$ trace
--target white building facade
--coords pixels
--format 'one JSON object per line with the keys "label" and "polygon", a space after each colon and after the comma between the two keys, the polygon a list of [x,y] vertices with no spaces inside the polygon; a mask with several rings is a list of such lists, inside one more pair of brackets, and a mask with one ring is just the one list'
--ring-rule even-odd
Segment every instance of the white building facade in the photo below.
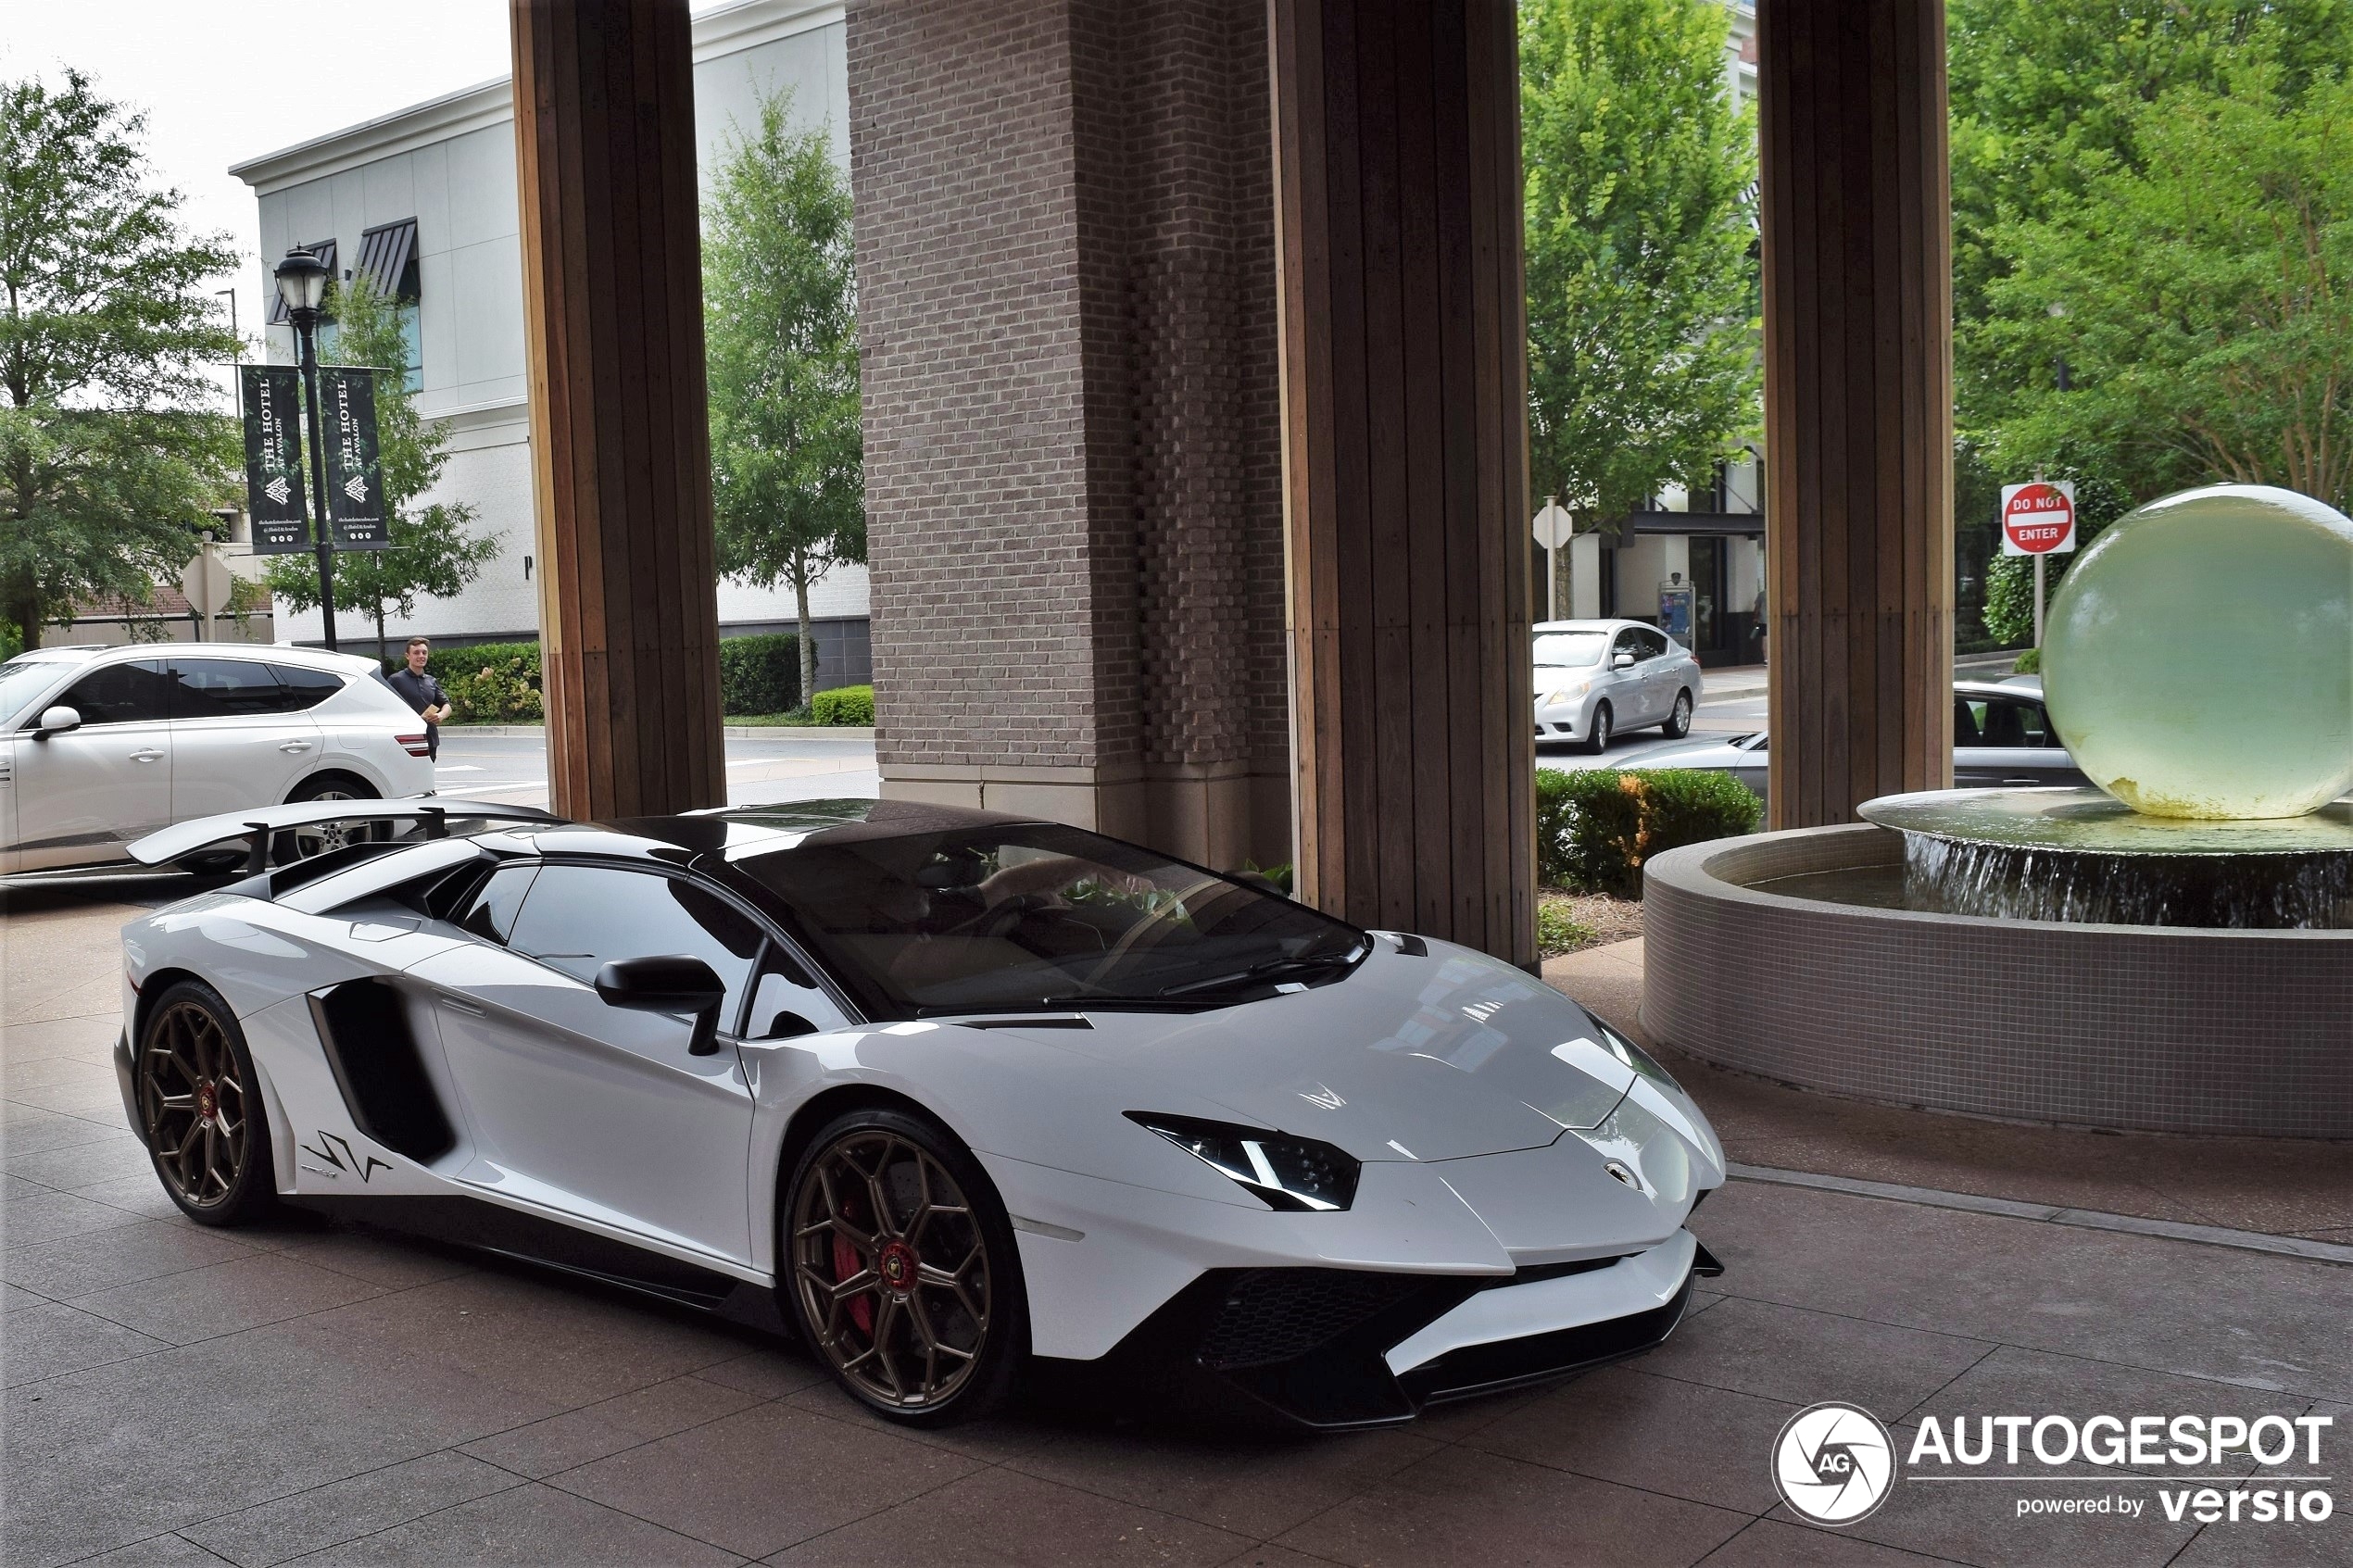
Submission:
{"label": "white building facade", "polygon": [[[453,598],[420,600],[415,617],[387,625],[387,634],[463,642],[535,639],[539,623],[515,142],[510,82],[503,79],[453,93],[233,167],[258,198],[264,298],[275,298],[269,271],[291,246],[332,247],[335,276],[348,280],[359,268],[414,304],[412,381],[421,415],[446,424],[449,460],[428,501],[465,502],[503,547],[473,583]],[[698,14],[692,24],[698,159],[706,192],[739,138],[756,133],[763,98],[788,91],[794,127],[825,129],[839,166],[848,172],[847,73],[842,5],[797,0],[745,0]],[[818,688],[869,680],[867,579],[863,568],[837,567],[811,591],[820,662]],[[761,590],[722,581],[717,596],[723,635],[793,629],[795,609],[790,589]],[[295,613],[281,600],[275,624],[281,640],[316,643],[323,633],[318,612]],[[267,328],[269,358],[292,363],[296,352],[290,326]],[[364,631],[345,609],[337,619],[342,641],[357,646]]]}

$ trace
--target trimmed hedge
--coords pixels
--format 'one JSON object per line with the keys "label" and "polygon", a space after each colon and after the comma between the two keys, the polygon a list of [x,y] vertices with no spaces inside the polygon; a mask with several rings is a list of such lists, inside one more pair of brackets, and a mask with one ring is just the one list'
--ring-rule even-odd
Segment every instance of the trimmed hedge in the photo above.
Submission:
{"label": "trimmed hedge", "polygon": [[[457,707],[452,723],[535,722],[543,719],[541,644],[532,641],[436,647],[429,653],[427,671],[441,683]],[[788,712],[799,706],[798,638],[792,633],[724,639],[720,645],[722,714],[758,715]],[[835,720],[837,723],[872,722],[868,720]],[[401,667],[396,659],[388,662],[389,670]]]}
{"label": "trimmed hedge", "polygon": [[1639,898],[1642,866],[1649,857],[1685,845],[1755,832],[1764,803],[1729,773],[1699,770],[1620,771],[1602,769],[1572,771],[1539,768],[1536,782],[1539,877],[1545,884]]}
{"label": "trimmed hedge", "polygon": [[870,726],[875,724],[874,687],[870,684],[837,687],[817,693],[812,699],[812,717],[821,725]]}
{"label": "trimmed hedge", "polygon": [[455,707],[451,723],[536,722],[543,719],[540,645],[536,641],[487,644],[431,649],[426,671],[439,681]]}
{"label": "trimmed hedge", "polygon": [[726,638],[719,645],[722,712],[728,715],[761,715],[785,713],[800,707],[799,646],[796,633],[772,633]]}

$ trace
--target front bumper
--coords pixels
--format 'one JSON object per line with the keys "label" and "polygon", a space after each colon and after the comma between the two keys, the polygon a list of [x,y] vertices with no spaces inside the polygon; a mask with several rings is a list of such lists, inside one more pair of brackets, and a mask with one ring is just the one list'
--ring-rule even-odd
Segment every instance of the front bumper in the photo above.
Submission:
{"label": "front bumper", "polygon": [[1271,1415],[1313,1429],[1346,1429],[1411,1422],[1426,1406],[1554,1379],[1649,1349],[1670,1336],[1685,1311],[1694,1278],[1721,1273],[1721,1267],[1686,1229],[1630,1257],[1535,1266],[1500,1276],[1431,1275],[1323,1268],[1220,1269],[1205,1273],[1156,1311],[1100,1361],[1036,1362],[1043,1381],[1093,1398],[1117,1387],[1200,1415]]}

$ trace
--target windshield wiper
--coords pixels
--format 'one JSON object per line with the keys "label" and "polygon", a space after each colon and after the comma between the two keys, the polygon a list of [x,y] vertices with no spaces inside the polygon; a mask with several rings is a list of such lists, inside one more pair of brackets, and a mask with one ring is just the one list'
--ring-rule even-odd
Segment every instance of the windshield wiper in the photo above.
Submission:
{"label": "windshield wiper", "polygon": [[1314,956],[1280,957],[1269,959],[1232,972],[1164,987],[1157,995],[1164,997],[1191,992],[1223,988],[1296,972],[1313,972],[1329,968],[1353,966],[1369,948],[1369,937],[1365,945],[1353,946],[1344,951]]}

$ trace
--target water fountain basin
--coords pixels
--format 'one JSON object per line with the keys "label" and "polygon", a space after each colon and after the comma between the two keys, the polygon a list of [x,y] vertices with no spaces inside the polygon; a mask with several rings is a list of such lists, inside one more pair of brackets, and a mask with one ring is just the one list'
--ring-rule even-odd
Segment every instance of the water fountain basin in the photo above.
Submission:
{"label": "water fountain basin", "polygon": [[1996,918],[1905,908],[1905,836],[1898,830],[1865,823],[1771,833],[1689,846],[1656,856],[1645,864],[1642,1026],[1661,1044],[1726,1067],[1821,1092],[1893,1105],[2042,1123],[2166,1133],[2353,1140],[2353,930],[2226,928]]}

